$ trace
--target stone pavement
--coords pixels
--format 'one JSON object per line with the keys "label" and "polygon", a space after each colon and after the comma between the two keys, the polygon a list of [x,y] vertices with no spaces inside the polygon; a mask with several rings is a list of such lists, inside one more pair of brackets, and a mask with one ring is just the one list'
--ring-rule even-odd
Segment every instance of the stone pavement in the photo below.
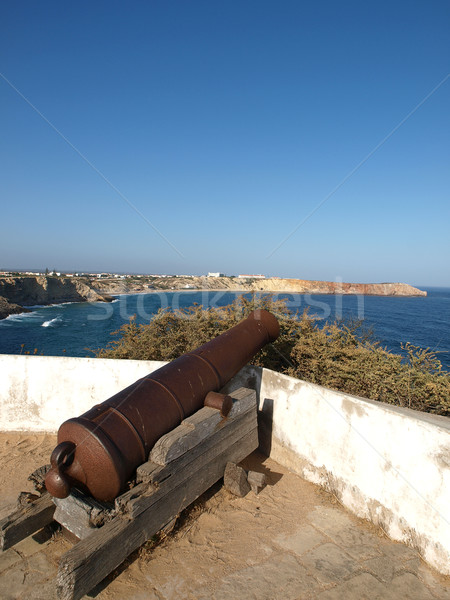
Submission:
{"label": "stone pavement", "polygon": [[[353,516],[339,505],[331,495],[291,473],[273,461],[255,453],[247,462],[246,467],[266,472],[269,484],[257,497],[251,492],[244,498],[237,498],[218,485],[181,516],[175,531],[153,548],[148,544],[138,551],[115,573],[89,595],[100,600],[227,600],[231,599],[334,600],[415,600],[450,599],[450,578],[441,576],[425,564],[413,549],[388,539],[380,529]],[[58,557],[71,546],[60,533],[50,533],[43,531],[0,555],[0,599],[55,599],[54,578],[56,574]]]}

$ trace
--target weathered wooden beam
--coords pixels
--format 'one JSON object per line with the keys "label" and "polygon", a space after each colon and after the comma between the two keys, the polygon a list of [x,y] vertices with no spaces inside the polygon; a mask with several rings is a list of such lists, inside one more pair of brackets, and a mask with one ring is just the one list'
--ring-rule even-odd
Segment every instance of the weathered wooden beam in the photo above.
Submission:
{"label": "weathered wooden beam", "polygon": [[220,411],[213,408],[205,407],[184,420],[181,425],[159,439],[150,453],[149,461],[164,466],[172,462],[217,433],[220,428],[227,428],[235,421],[247,413],[254,410],[256,399],[256,391],[240,388],[232,394],[233,406],[227,417],[222,417]]}
{"label": "weathered wooden beam", "polygon": [[60,559],[57,581],[58,597],[62,600],[78,600],[124,561],[126,557],[154,535],[166,524],[196,499],[222,476],[226,462],[230,461],[239,462],[257,447],[257,431],[224,453],[219,460],[215,459],[205,466],[200,477],[195,477],[188,482],[183,481],[168,495],[163,496],[153,505],[133,519],[118,516],[90,536],[79,542]]}
{"label": "weathered wooden beam", "polygon": [[[190,428],[189,432],[181,425],[165,436],[171,440],[174,450],[162,439],[156,444],[166,449],[164,456],[177,456],[167,465],[163,466],[156,464],[153,460],[153,450],[150,454],[150,460],[137,468],[137,480],[139,484],[116,499],[116,508],[120,510],[127,510],[134,500],[139,500],[140,504],[145,503],[144,508],[157,500],[156,494],[163,481],[179,472],[187,473],[195,468],[197,459],[202,465],[202,456],[208,454],[212,457],[214,453],[218,454],[227,446],[235,443],[253,429],[257,429],[256,410],[256,393],[252,390],[241,388],[232,393],[234,402],[232,410],[226,419],[221,418],[219,411],[208,408],[201,409],[190,422],[198,425],[201,435],[194,428]],[[161,455],[156,447],[156,461]],[[164,493],[170,492],[170,487],[164,487]],[[147,485],[150,483],[155,484],[154,487]]]}
{"label": "weathered wooden beam", "polygon": [[49,494],[45,492],[42,496],[17,510],[0,521],[0,546],[1,550],[6,550],[51,522],[53,518],[55,507]]}
{"label": "weathered wooden beam", "polygon": [[35,489],[41,494],[46,491],[45,484],[45,479],[46,475],[50,469],[52,465],[48,464],[47,465],[41,466],[28,476],[28,480],[32,482]]}
{"label": "weathered wooden beam", "polygon": [[85,495],[73,488],[69,497],[63,499],[53,498],[56,508],[53,519],[61,525],[77,538],[82,539],[90,535],[100,526],[112,518],[115,514],[114,505],[105,503],[100,503],[90,496]]}
{"label": "weathered wooden beam", "polygon": [[[184,466],[168,476],[157,488],[140,496],[130,500],[126,508],[126,514],[134,518],[157,502],[160,497],[168,496],[175,487],[184,482],[187,486],[190,479],[197,477],[202,478],[205,465],[213,461],[218,461],[221,465],[221,472],[216,481],[223,476],[227,461],[223,462],[227,452],[227,449],[231,449],[236,446],[239,458],[235,462],[239,462],[258,447],[258,433],[256,428],[253,429],[237,430],[234,435],[230,435],[215,446],[211,448],[209,452],[199,457],[191,463]],[[254,447],[245,454],[241,456],[239,450],[240,443],[244,448],[243,444],[246,439],[251,439]],[[212,481],[204,491],[216,482]]]}
{"label": "weathered wooden beam", "polygon": [[[243,460],[249,453],[258,447],[258,437],[256,417],[256,404],[254,414],[247,413],[230,425],[224,428],[191,451],[171,463],[152,472],[152,485],[147,490],[144,484],[140,490],[135,488],[121,497],[122,509],[132,517],[136,517],[139,513],[148,508],[162,496],[167,495],[181,481],[189,480],[202,470],[203,465],[216,458],[220,460],[227,449],[242,442],[249,435],[255,440],[255,447],[237,461]],[[222,477],[226,465],[225,461],[221,475],[217,478]]]}

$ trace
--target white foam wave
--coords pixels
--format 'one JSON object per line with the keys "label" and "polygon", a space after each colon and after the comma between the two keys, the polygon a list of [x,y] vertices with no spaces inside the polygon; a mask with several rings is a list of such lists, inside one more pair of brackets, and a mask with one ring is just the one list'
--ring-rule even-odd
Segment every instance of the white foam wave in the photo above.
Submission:
{"label": "white foam wave", "polygon": [[21,313],[13,314],[9,315],[0,321],[0,323],[5,323],[9,321],[20,321],[24,319],[35,318],[37,317],[36,313],[32,312],[25,312]]}
{"label": "white foam wave", "polygon": [[52,307],[59,307],[68,305],[72,304],[76,304],[79,302],[70,301],[66,301],[64,302],[45,304],[26,305],[22,305],[27,309],[33,310],[41,308],[45,308],[44,309]]}
{"label": "white foam wave", "polygon": [[49,327],[54,326],[61,322],[62,321],[60,317],[56,317],[52,319],[44,322],[43,324],[42,322],[42,327]]}

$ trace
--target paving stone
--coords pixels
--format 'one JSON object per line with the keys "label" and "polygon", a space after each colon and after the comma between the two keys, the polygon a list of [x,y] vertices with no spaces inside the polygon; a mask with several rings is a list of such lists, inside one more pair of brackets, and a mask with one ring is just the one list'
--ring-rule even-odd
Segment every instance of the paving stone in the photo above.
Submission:
{"label": "paving stone", "polygon": [[356,561],[340,548],[332,543],[326,543],[304,554],[301,558],[301,562],[323,583],[338,583],[360,569],[360,565]]}
{"label": "paving stone", "polygon": [[364,530],[356,525],[353,524],[335,531],[326,531],[327,535],[332,538],[335,543],[344,549],[349,555],[358,560],[365,560],[380,555],[379,544],[379,538],[373,534]]}
{"label": "paving stone", "polygon": [[385,556],[378,556],[380,557],[373,558],[369,560],[364,561],[363,567],[369,571],[379,579],[388,584],[393,578],[396,573],[396,564],[389,558]]}
{"label": "paving stone", "polygon": [[31,593],[25,593],[20,596],[20,600],[58,600],[55,580],[50,580],[45,582],[41,582],[37,585],[34,586]]}
{"label": "paving stone", "polygon": [[420,558],[418,552],[412,548],[401,543],[390,540],[383,540],[383,542],[380,546],[382,553],[387,556],[396,561],[405,561],[413,559]]}
{"label": "paving stone", "polygon": [[11,548],[3,552],[0,551],[0,573],[2,573],[14,564],[18,563],[22,560],[20,555]]}
{"label": "paving stone", "polygon": [[56,568],[49,561],[43,552],[39,552],[29,557],[25,557],[5,571],[0,576],[0,597],[2,600],[9,599],[23,598],[37,600],[41,598],[46,600],[52,597],[39,592],[47,584],[49,580],[56,576]]}
{"label": "paving stone", "polygon": [[354,523],[344,510],[332,507],[319,507],[321,508],[316,508],[307,515],[307,520],[313,525],[328,534],[334,531],[339,531],[345,528],[354,526]]}
{"label": "paving stone", "polygon": [[405,573],[394,578],[389,585],[391,596],[388,598],[394,600],[401,598],[403,600],[434,600],[435,596],[430,591],[426,585],[420,581],[420,580],[416,575],[409,573]]}
{"label": "paving stone", "polygon": [[[214,591],[209,587],[211,586],[203,586],[205,587],[197,588],[194,593],[190,592],[188,594],[187,598],[190,600],[212,600],[214,593]],[[158,600],[160,600],[159,597]]]}
{"label": "paving stone", "polygon": [[[424,562],[420,561],[417,571],[417,575],[419,578],[439,600],[450,600],[450,576],[444,576],[433,572]],[[409,565],[410,561],[405,564]]]}
{"label": "paving stone", "polygon": [[290,550],[300,556],[304,553],[318,545],[327,542],[327,538],[316,529],[310,525],[306,525],[291,535],[281,535],[274,539],[276,544],[287,550]]}
{"label": "paving stone", "polygon": [[222,580],[222,584],[211,597],[215,600],[229,600],[233,598],[241,600],[271,600],[278,598],[285,600],[297,600],[298,598],[315,597],[322,587],[309,575],[304,567],[300,565],[292,555],[282,554],[273,557],[264,563],[233,573]]}
{"label": "paving stone", "polygon": [[56,567],[51,563],[43,552],[41,552],[32,556],[27,559],[26,570],[25,584],[30,585],[34,585],[34,583],[41,582],[50,578],[56,577],[57,571]]}
{"label": "paving stone", "polygon": [[[387,600],[388,594],[388,590],[387,586],[379,582],[375,577],[368,573],[362,573],[331,589],[321,593],[317,596],[317,600]],[[398,596],[397,600],[403,600],[403,596]]]}
{"label": "paving stone", "polygon": [[421,564],[422,566],[422,560],[419,555],[417,557],[404,561],[395,561],[394,566],[396,573],[407,571],[414,574],[418,574]]}
{"label": "paving stone", "polygon": [[15,600],[19,598],[22,593],[26,592],[29,598],[33,598],[29,590],[25,590],[23,584],[25,576],[25,569],[18,566],[16,566],[0,575],[0,598],[3,600]]}
{"label": "paving stone", "polygon": [[42,542],[38,536],[36,540],[34,536],[29,536],[14,546],[14,549],[24,556],[28,557],[44,549],[45,546],[49,543],[48,541]]}
{"label": "paving stone", "polygon": [[[175,573],[173,576],[168,578],[164,583],[157,586],[157,593],[150,589],[142,599],[143,600],[176,600],[185,599],[187,594],[186,590],[187,588],[185,580]],[[128,599],[129,589],[124,588],[124,593],[123,597]],[[137,600],[134,596],[132,600]],[[120,587],[119,592],[120,594]]]}

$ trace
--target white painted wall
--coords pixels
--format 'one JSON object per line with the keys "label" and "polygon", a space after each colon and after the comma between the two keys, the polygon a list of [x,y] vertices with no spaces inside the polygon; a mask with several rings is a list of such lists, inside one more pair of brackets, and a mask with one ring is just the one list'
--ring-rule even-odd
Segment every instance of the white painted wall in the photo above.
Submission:
{"label": "white painted wall", "polygon": [[[270,371],[249,366],[244,368],[226,387],[231,390],[243,385],[257,390],[259,394],[260,420],[260,439],[262,446],[275,460],[334,493],[344,505],[357,515],[382,526],[389,536],[415,547],[429,563],[443,573],[450,575],[450,419],[399,408],[333,391]],[[164,364],[153,361],[128,361],[104,359],[2,355],[0,359],[0,430],[56,431],[62,421],[78,415]]]}
{"label": "white painted wall", "polygon": [[450,419],[381,403],[334,391],[267,370],[246,366],[229,385],[228,389],[255,383],[259,387],[260,429],[260,440],[272,458],[300,474],[304,478],[333,492],[344,505],[357,515],[380,525],[392,539],[401,541],[417,549],[426,561],[443,573],[450,574]]}
{"label": "white painted wall", "polygon": [[154,361],[117,360],[88,358],[34,356],[30,355],[0,355],[0,431],[41,431],[56,432],[63,421],[81,414],[96,404],[103,401],[165,363]]}

